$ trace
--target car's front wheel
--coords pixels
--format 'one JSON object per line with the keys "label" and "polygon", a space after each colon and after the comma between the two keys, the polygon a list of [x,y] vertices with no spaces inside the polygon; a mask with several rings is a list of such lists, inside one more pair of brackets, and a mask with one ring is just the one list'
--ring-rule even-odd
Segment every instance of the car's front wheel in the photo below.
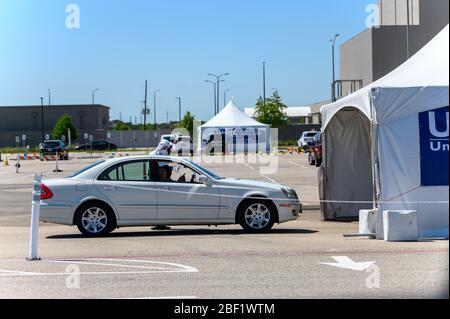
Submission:
{"label": "car's front wheel", "polygon": [[253,199],[251,200],[247,200],[240,205],[238,213],[238,219],[239,223],[244,230],[250,232],[257,232],[261,233],[270,231],[274,224],[276,220],[276,209],[273,203],[268,200],[260,199]]}
{"label": "car's front wheel", "polygon": [[309,165],[313,166],[317,163],[316,162],[313,155],[310,153],[312,152],[308,153],[308,161]]}
{"label": "car's front wheel", "polygon": [[114,214],[108,206],[104,204],[96,202],[86,203],[88,204],[83,205],[78,209],[76,219],[76,224],[79,230],[83,235],[91,237],[97,237],[105,235],[113,231],[116,227],[116,222]]}

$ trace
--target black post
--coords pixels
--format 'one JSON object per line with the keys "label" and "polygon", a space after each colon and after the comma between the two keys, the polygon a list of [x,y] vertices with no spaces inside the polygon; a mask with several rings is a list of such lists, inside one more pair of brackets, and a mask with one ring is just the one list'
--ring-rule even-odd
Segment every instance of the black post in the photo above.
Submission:
{"label": "black post", "polygon": [[40,98],[41,102],[41,124],[42,142],[43,144],[45,140],[44,125],[44,112],[43,97]]}

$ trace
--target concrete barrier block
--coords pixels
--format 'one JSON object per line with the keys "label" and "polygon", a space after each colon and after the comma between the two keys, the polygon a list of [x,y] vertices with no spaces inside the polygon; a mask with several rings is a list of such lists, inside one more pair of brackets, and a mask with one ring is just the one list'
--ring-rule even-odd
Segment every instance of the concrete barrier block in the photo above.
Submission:
{"label": "concrete barrier block", "polygon": [[418,241],[418,223],[417,212],[412,210],[411,211],[405,210],[388,210],[383,212],[383,218],[384,240],[387,241]]}
{"label": "concrete barrier block", "polygon": [[359,213],[359,234],[364,235],[371,234],[375,234],[376,229],[377,209],[373,209],[371,210],[360,210]]}

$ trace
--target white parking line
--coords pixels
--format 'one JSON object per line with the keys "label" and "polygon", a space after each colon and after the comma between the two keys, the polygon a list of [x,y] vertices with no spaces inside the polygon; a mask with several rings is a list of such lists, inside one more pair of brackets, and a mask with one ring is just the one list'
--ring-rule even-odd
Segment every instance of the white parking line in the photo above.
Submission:
{"label": "white parking line", "polygon": [[265,175],[261,175],[263,174],[260,175],[267,179],[273,183],[278,184],[275,180],[272,179]]}
{"label": "white parking line", "polygon": [[[169,273],[187,273],[200,272],[196,267],[173,263],[142,260],[114,259],[95,258],[90,259],[74,260],[48,260],[43,262],[51,263],[72,264],[96,266],[115,267],[129,268],[136,269],[144,269],[140,271],[103,271],[81,272],[76,273],[80,275],[119,275],[142,274]],[[0,269],[0,277],[21,277],[44,276],[66,276],[73,273],[71,272],[32,272],[4,269]],[[124,262],[131,263],[137,263],[142,265],[122,264]],[[104,261],[115,262],[122,262],[122,263],[104,263]],[[149,266],[149,264],[155,264],[159,266]]]}
{"label": "white parking line", "polygon": [[120,299],[124,300],[133,299],[137,300],[152,299],[195,299],[198,297],[194,296],[164,296],[162,297],[146,297],[130,298],[132,297],[124,298],[109,298],[112,299]]}
{"label": "white parking line", "polygon": [[254,170],[254,168],[247,163],[243,162],[242,164],[249,168],[249,169]]}
{"label": "white parking line", "polygon": [[309,168],[307,166],[303,164],[299,164],[292,161],[289,161],[289,163],[295,166],[306,168]]}

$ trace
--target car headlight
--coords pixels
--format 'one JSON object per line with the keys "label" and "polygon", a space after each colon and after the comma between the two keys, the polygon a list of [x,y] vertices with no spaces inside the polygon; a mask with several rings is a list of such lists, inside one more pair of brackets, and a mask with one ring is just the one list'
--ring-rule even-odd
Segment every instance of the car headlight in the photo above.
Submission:
{"label": "car headlight", "polygon": [[293,195],[291,191],[287,189],[283,188],[281,190],[286,197],[290,199],[294,198],[293,197]]}

